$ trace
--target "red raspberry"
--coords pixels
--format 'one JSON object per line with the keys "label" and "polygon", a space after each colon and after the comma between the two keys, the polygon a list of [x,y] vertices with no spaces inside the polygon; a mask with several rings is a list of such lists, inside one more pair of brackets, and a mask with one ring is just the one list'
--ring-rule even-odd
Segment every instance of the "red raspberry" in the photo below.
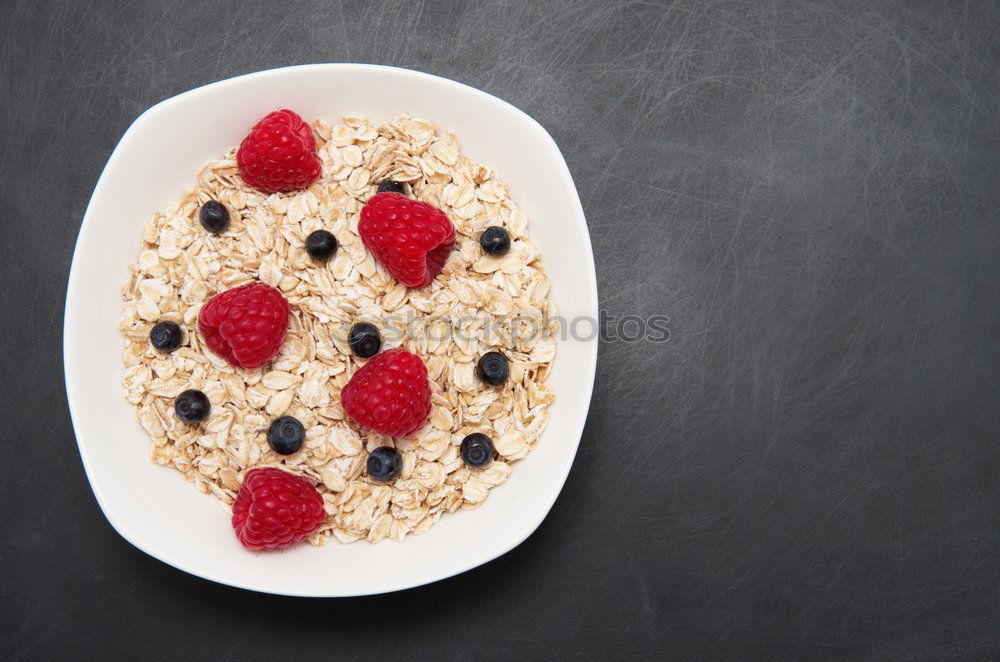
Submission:
{"label": "red raspberry", "polygon": [[341,402],[346,413],[357,422],[381,434],[397,437],[409,436],[425,424],[431,409],[431,396],[426,367],[418,356],[402,348],[385,351],[377,355],[355,373],[341,392]]}
{"label": "red raspberry", "polygon": [[304,122],[299,115],[290,110],[282,109],[268,114],[255,125],[241,143],[237,153],[237,163],[240,174],[246,183],[255,188],[269,193],[294,191],[307,187],[321,175],[321,163],[316,154],[316,142],[310,126]]}
{"label": "red raspberry", "polygon": [[284,340],[288,324],[289,306],[287,301],[278,289],[262,283],[251,283],[217,294],[202,307],[199,316],[199,328],[208,348],[231,363],[246,368],[253,368],[261,365],[275,356]]}
{"label": "red raspberry", "polygon": [[399,281],[410,287],[422,287],[430,284],[441,270],[453,247],[455,239],[455,230],[445,213],[429,204],[409,199],[397,193],[380,193],[373,196],[362,209],[358,229],[364,244],[377,260]]}
{"label": "red raspberry", "polygon": [[308,480],[276,468],[268,467],[252,469],[246,473],[232,510],[232,525],[239,540],[245,547],[254,550],[270,550],[284,548],[304,539],[317,530],[324,520],[326,515],[322,496]]}

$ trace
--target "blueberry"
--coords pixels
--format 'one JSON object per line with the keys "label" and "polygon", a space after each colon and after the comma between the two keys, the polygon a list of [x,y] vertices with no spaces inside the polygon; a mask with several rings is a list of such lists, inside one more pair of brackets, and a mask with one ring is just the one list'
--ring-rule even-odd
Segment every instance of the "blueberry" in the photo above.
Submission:
{"label": "blueberry", "polygon": [[484,252],[493,255],[504,255],[509,252],[511,244],[511,239],[509,234],[504,228],[497,226],[489,226],[480,236],[479,242]]}
{"label": "blueberry", "polygon": [[401,194],[405,195],[405,190],[402,183],[391,180],[383,180],[378,186],[377,192],[379,193],[388,192]]}
{"label": "blueberry", "polygon": [[349,332],[348,339],[349,346],[356,355],[363,358],[368,358],[378,353],[381,347],[382,341],[379,330],[373,325],[369,323],[362,322],[353,325]]}
{"label": "blueberry", "polygon": [[465,437],[461,443],[460,448],[460,453],[464,462],[472,468],[477,469],[481,469],[487,466],[493,461],[495,449],[489,437],[484,434],[478,433],[474,433]]}
{"label": "blueberry", "polygon": [[480,358],[476,367],[476,374],[483,382],[495,386],[501,384],[508,379],[509,371],[508,360],[504,355],[498,352],[492,351],[485,354]]}
{"label": "blueberry", "polygon": [[228,229],[230,217],[228,209],[218,201],[210,200],[203,205],[199,214],[199,218],[202,225],[209,232],[218,234]]}
{"label": "blueberry", "polygon": [[211,409],[211,405],[207,396],[202,391],[190,389],[182,392],[175,400],[175,412],[179,419],[186,423],[195,423],[204,419],[209,415]]}
{"label": "blueberry", "polygon": [[299,420],[291,416],[283,416],[274,420],[267,431],[267,441],[272,450],[281,455],[289,455],[295,453],[301,448],[305,435],[304,427]]}
{"label": "blueberry", "polygon": [[338,246],[337,241],[333,234],[325,230],[316,230],[308,235],[306,242],[306,250],[310,256],[318,260],[329,260],[336,253]]}
{"label": "blueberry", "polygon": [[375,448],[369,455],[367,462],[367,468],[369,476],[373,481],[386,482],[393,480],[400,473],[402,466],[402,457],[398,450],[393,447],[384,446]]}
{"label": "blueberry", "polygon": [[175,322],[165,321],[155,324],[150,332],[150,340],[152,345],[158,350],[168,353],[177,349],[181,344],[183,340],[183,335],[181,329]]}

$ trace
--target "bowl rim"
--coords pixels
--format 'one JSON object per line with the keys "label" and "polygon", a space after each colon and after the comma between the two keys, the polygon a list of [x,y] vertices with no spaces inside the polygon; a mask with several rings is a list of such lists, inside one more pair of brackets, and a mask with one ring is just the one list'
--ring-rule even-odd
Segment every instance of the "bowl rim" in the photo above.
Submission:
{"label": "bowl rim", "polygon": [[268,69],[244,74],[200,86],[160,101],[143,111],[127,128],[111,153],[91,193],[77,236],[69,272],[63,321],[63,365],[67,399],[74,435],[88,481],[103,514],[116,532],[132,545],[150,556],[191,575],[224,585],[269,594],[303,597],[347,597],[388,593],[430,584],[463,573],[492,561],[518,546],[534,533],[547,516],[561,493],[576,456],[589,412],[597,366],[598,337],[587,340],[590,360],[584,365],[574,366],[578,381],[585,385],[577,419],[567,431],[572,452],[551,499],[536,511],[539,515],[522,536],[512,536],[509,542],[487,550],[470,562],[458,563],[443,572],[398,582],[395,588],[345,592],[305,592],[268,588],[205,571],[151,547],[130,532],[126,523],[119,518],[109,500],[93,477],[92,460],[78,434],[78,421],[83,419],[80,390],[86,387],[73,373],[76,351],[68,338],[81,301],[81,237],[93,230],[92,210],[97,193],[102,189],[109,168],[133,133],[150,121],[164,109],[194,95],[235,85],[249,79],[264,78],[307,69],[320,70],[392,71],[399,74],[420,78],[457,89],[499,105],[528,124],[559,158],[560,175],[568,181],[573,215],[583,221],[582,229],[588,250],[586,255],[576,255],[588,277],[574,293],[596,317],[598,309],[597,282],[592,245],[580,198],[564,156],[553,138],[539,122],[509,102],[471,86],[443,77],[407,68],[361,63],[314,63]]}

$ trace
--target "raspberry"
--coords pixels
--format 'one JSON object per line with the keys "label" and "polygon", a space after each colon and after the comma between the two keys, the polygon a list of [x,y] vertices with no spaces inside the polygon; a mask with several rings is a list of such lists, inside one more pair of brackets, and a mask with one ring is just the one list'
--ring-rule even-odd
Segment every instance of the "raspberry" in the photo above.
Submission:
{"label": "raspberry", "polygon": [[377,355],[355,373],[341,392],[341,402],[346,413],[357,422],[381,434],[396,437],[408,436],[420,429],[428,418],[431,408],[431,395],[426,367],[418,356],[402,348],[385,351]]}
{"label": "raspberry", "polygon": [[289,304],[278,289],[262,283],[251,283],[220,293],[208,301],[202,308],[199,315],[199,328],[208,348],[231,363],[246,368],[253,368],[261,365],[275,356],[284,340],[288,324]]}
{"label": "raspberry", "polygon": [[267,467],[248,470],[232,509],[232,525],[239,540],[245,547],[254,550],[269,550],[285,548],[307,537],[319,528],[325,518],[325,513],[322,496],[309,481],[276,468]]}
{"label": "raspberry", "polygon": [[316,143],[310,126],[291,110],[283,109],[268,114],[255,125],[241,143],[237,153],[237,163],[241,177],[251,186],[268,193],[287,192],[306,188],[321,175],[321,163],[316,154]]}
{"label": "raspberry", "polygon": [[409,199],[397,193],[379,193],[370,198],[362,209],[358,229],[364,244],[377,260],[399,281],[410,287],[422,287],[430,284],[441,270],[453,247],[455,239],[455,229],[444,212],[429,204]]}

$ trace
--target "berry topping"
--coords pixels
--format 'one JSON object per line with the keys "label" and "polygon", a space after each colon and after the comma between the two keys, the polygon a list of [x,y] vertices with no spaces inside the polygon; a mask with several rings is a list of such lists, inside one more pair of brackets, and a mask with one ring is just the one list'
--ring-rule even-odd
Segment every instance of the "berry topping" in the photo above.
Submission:
{"label": "berry topping", "polygon": [[509,375],[508,359],[502,354],[496,351],[492,351],[485,354],[480,358],[475,371],[477,376],[484,382],[490,385],[496,386],[501,384],[506,381]]}
{"label": "berry topping", "polygon": [[230,217],[228,209],[221,203],[214,200],[210,200],[203,205],[199,214],[199,219],[202,226],[209,232],[218,234],[228,229]]}
{"label": "berry topping", "polygon": [[267,441],[272,450],[281,455],[289,455],[295,453],[301,448],[305,435],[305,429],[299,420],[291,416],[283,416],[274,420],[267,431]]}
{"label": "berry topping", "polygon": [[509,233],[504,228],[497,226],[489,226],[480,236],[479,242],[484,252],[489,254],[498,256],[507,254],[510,250],[511,240]]}
{"label": "berry topping", "polygon": [[337,250],[338,244],[336,239],[333,234],[325,230],[316,230],[308,235],[306,242],[306,250],[309,255],[315,259],[325,261],[333,257]]}
{"label": "berry topping", "polygon": [[257,367],[274,357],[283,342],[287,329],[289,313],[289,304],[278,289],[261,283],[251,283],[220,293],[208,301],[201,309],[199,316],[199,326],[206,344],[210,350],[233,364],[246,368]]}
{"label": "berry topping", "polygon": [[196,423],[206,418],[209,414],[211,410],[211,405],[207,396],[200,390],[188,389],[179,394],[175,400],[175,413],[180,420],[186,423]]}
{"label": "berry topping", "polygon": [[383,446],[372,450],[367,461],[367,468],[369,476],[373,481],[386,482],[393,480],[400,473],[402,466],[402,457],[398,450],[393,447]]}
{"label": "berry topping", "polygon": [[495,449],[492,442],[489,437],[484,434],[478,433],[474,433],[465,437],[461,443],[460,448],[460,453],[463,460],[470,467],[476,469],[481,469],[486,467],[493,461]]}
{"label": "berry topping", "polygon": [[321,495],[308,480],[276,468],[268,467],[252,469],[246,472],[242,485],[232,508],[232,525],[239,541],[250,550],[269,550],[285,548],[308,537],[319,528],[326,516]]}
{"label": "berry topping", "polygon": [[341,402],[346,413],[358,423],[379,433],[395,437],[401,437],[413,434],[425,424],[431,409],[431,395],[426,367],[419,357],[402,348],[396,348],[378,354],[353,374],[349,382],[341,391]]}
{"label": "berry topping", "polygon": [[306,188],[321,175],[321,163],[316,154],[315,138],[311,128],[294,111],[282,109],[269,114],[254,125],[239,147],[237,154],[237,163],[240,174],[246,183],[255,188],[268,193],[287,192]]}
{"label": "berry topping", "polygon": [[397,193],[379,193],[372,197],[362,209],[358,229],[364,244],[377,260],[399,281],[410,287],[422,287],[430,284],[442,269],[453,247],[455,239],[455,230],[445,213],[429,204],[409,199]]}
{"label": "berry topping", "polygon": [[392,193],[405,194],[405,190],[402,183],[391,180],[384,180],[378,184],[377,193],[391,192]]}
{"label": "berry topping", "polygon": [[176,323],[168,321],[160,322],[153,326],[150,332],[150,339],[151,343],[157,350],[168,353],[174,351],[182,344],[183,336],[181,329]]}
{"label": "berry topping", "polygon": [[348,336],[348,343],[353,353],[362,358],[369,358],[378,353],[381,348],[382,339],[379,331],[373,324],[362,322],[352,326]]}

